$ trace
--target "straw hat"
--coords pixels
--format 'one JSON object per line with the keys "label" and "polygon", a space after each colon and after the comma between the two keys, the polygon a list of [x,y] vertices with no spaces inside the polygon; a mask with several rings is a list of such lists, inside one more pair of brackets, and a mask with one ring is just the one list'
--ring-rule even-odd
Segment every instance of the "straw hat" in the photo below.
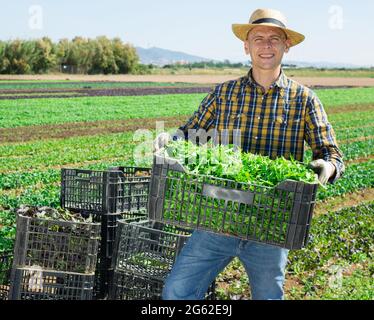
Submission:
{"label": "straw hat", "polygon": [[254,28],[258,26],[267,26],[276,27],[283,30],[286,34],[288,38],[291,42],[291,46],[294,46],[302,42],[305,38],[305,36],[286,27],[287,21],[284,15],[280,12],[276,10],[268,9],[256,9],[251,16],[248,24],[233,24],[232,29],[234,33],[237,37],[243,41],[247,41],[248,32]]}

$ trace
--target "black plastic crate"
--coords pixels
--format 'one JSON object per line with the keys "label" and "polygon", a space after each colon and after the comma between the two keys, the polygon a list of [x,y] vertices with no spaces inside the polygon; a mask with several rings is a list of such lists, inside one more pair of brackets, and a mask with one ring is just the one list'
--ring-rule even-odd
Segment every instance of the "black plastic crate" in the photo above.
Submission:
{"label": "black plastic crate", "polygon": [[105,214],[101,215],[92,214],[93,222],[100,223],[101,227],[101,238],[99,250],[99,257],[104,258],[111,259],[113,254],[113,248],[115,241],[117,230],[119,220],[128,221],[133,221],[148,220],[148,214],[143,214],[136,212],[138,213]]}
{"label": "black plastic crate", "polygon": [[187,174],[182,165],[176,162],[172,163],[156,155],[153,166],[148,209],[150,219],[163,222],[168,224],[196,229],[203,229],[212,232],[231,235],[246,239],[278,246],[290,249],[300,249],[307,244],[316,195],[318,185],[286,180],[273,188],[236,182],[231,180],[191,174]]}
{"label": "black plastic crate", "polygon": [[95,273],[95,290],[94,294],[96,299],[104,299],[108,294],[109,282],[113,274],[113,269],[111,266],[113,251],[117,229],[118,221],[122,220],[127,222],[132,221],[138,221],[147,219],[147,214],[131,213],[123,213],[121,214],[113,214],[93,215],[93,221],[101,223],[101,239],[98,256],[97,265]]}
{"label": "black plastic crate", "polygon": [[40,268],[12,268],[11,285],[9,297],[10,300],[92,300],[94,280],[94,274],[86,274],[62,272],[58,272],[49,270],[43,270]]}
{"label": "black plastic crate", "polygon": [[5,251],[1,251],[0,254],[0,300],[7,300],[8,298],[9,291],[10,285],[10,275],[12,267],[13,259],[13,250],[9,250]]}
{"label": "black plastic crate", "polygon": [[[155,279],[147,276],[147,275],[140,276],[128,272],[120,271],[114,271],[113,281],[110,288],[110,292],[109,299],[114,300],[161,300],[162,296],[162,292],[164,285],[164,280]],[[205,298],[207,300],[215,300],[215,281],[209,288]]]}
{"label": "black plastic crate", "polygon": [[119,271],[114,271],[110,289],[109,300],[160,300],[164,282],[163,280],[155,279],[151,278],[146,275],[141,276],[128,272],[121,271],[117,270]]}
{"label": "black plastic crate", "polygon": [[191,234],[189,230],[157,222],[149,220],[131,223],[119,221],[118,224],[115,252],[112,261],[113,270],[128,272],[141,276],[145,275],[155,279],[164,279],[171,269],[177,256]]}
{"label": "black plastic crate", "polygon": [[73,272],[90,273],[95,271],[100,237],[100,223],[75,222],[27,217],[19,214],[17,217],[17,227],[13,266],[19,268],[37,266],[49,270],[69,272]]}
{"label": "black plastic crate", "polygon": [[151,168],[129,167],[114,167],[104,171],[77,169],[71,169],[65,168],[61,170],[61,207],[71,210],[78,210],[83,213],[85,212],[94,213],[112,213],[135,212],[145,211],[147,207],[149,188],[149,183],[151,175]]}

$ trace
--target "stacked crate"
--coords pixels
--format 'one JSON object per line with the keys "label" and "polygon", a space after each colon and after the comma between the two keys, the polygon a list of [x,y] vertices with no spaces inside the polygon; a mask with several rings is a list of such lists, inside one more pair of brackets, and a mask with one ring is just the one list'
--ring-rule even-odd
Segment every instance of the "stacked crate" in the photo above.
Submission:
{"label": "stacked crate", "polygon": [[[156,300],[161,299],[161,295],[165,280],[173,265],[177,256],[190,236],[190,231],[182,228],[172,226],[149,220],[131,222],[125,221],[119,221],[118,224],[116,243],[113,259],[114,276],[110,291],[110,299],[117,300]],[[213,298],[214,284],[210,293],[208,298]]]}
{"label": "stacked crate", "polygon": [[9,300],[88,300],[92,299],[94,280],[94,273],[96,264],[100,234],[100,224],[96,223],[55,220],[25,216],[18,213],[17,218],[17,229],[10,285]]}
{"label": "stacked crate", "polygon": [[113,167],[108,170],[104,171],[76,169],[62,169],[61,174],[61,207],[81,213],[84,216],[92,216],[93,221],[100,223],[101,227],[101,240],[99,248],[95,278],[95,299],[103,299],[107,298],[108,292],[108,285],[113,275],[113,271],[111,267],[111,262],[117,226],[117,221],[121,219],[135,217],[145,217],[148,200],[149,184],[151,172],[151,168],[129,167]]}
{"label": "stacked crate", "polygon": [[0,251],[0,300],[7,300],[8,298],[9,291],[10,285],[10,275],[12,266],[13,256],[13,250],[7,250],[5,251]]}

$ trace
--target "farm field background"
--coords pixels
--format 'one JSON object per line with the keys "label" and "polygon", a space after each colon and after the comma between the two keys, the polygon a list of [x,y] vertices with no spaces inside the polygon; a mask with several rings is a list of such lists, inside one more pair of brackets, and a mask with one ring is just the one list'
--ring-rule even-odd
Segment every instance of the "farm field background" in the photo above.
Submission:
{"label": "farm field background", "polygon": [[[17,81],[0,80],[0,249],[11,246],[14,236],[14,214],[12,210],[22,204],[59,206],[60,168],[65,167],[104,169],[110,166],[134,165],[133,152],[141,141],[134,141],[134,132],[139,129],[148,129],[146,137],[154,138],[156,134],[156,121],[165,121],[165,129],[172,130],[189,118],[212,86],[210,80],[198,85],[175,77],[179,83],[170,81],[170,77],[160,82],[145,81],[143,76],[136,82],[110,82],[64,81],[56,79],[26,80],[13,77]],[[373,259],[374,245],[373,239],[374,223],[374,140],[374,84],[367,74],[359,75],[366,78],[366,87],[322,89],[317,87],[315,90],[322,101],[336,133],[340,146],[344,153],[347,169],[343,178],[319,192],[312,228],[312,238],[308,247],[300,251],[291,252],[287,272],[286,299],[373,299],[374,271]],[[246,299],[250,297],[245,272],[236,258],[220,275],[217,280],[218,297],[222,299]],[[332,87],[357,86],[363,78],[347,78],[345,82],[327,77]],[[87,96],[90,90],[101,90],[101,95]],[[326,79],[313,78],[312,83],[327,83]],[[311,159],[311,152],[306,150],[306,163]],[[150,165],[150,157],[139,164]],[[61,96],[52,98],[47,95]]]}

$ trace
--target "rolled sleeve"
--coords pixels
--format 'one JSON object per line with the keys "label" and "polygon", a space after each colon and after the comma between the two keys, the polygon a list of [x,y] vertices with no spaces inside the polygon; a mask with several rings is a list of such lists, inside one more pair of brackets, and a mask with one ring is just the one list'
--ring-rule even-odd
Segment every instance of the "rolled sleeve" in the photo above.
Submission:
{"label": "rolled sleeve", "polygon": [[328,120],[326,113],[321,102],[316,95],[313,95],[307,102],[305,128],[305,140],[311,148],[313,153],[313,160],[322,159],[331,162],[336,168],[335,174],[329,179],[329,183],[334,183],[342,176],[345,170],[343,159],[343,155],[337,144],[335,133],[331,125]]}

